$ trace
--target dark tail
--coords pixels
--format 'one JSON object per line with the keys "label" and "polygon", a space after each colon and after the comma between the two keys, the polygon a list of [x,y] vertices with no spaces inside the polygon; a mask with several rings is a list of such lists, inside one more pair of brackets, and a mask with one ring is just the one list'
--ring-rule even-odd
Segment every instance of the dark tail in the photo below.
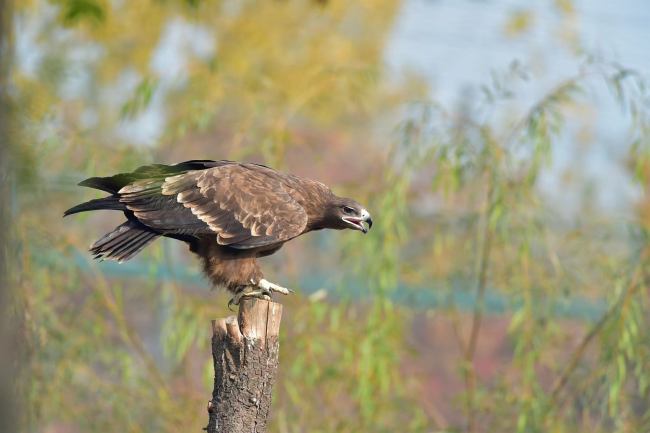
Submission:
{"label": "dark tail", "polygon": [[111,196],[103,198],[90,200],[90,201],[77,205],[69,209],[64,212],[64,217],[73,214],[86,211],[97,210],[120,210],[124,211],[127,210],[126,206],[120,202],[118,196]]}
{"label": "dark tail", "polygon": [[138,253],[151,242],[161,235],[137,221],[127,221],[114,229],[113,231],[105,235],[90,247],[90,251],[95,259],[109,259],[121,262],[128,260]]}

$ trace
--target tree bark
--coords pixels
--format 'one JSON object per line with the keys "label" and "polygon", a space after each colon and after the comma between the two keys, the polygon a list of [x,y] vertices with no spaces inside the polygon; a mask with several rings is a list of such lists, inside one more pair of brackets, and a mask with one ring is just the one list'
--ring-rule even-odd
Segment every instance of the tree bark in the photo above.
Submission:
{"label": "tree bark", "polygon": [[215,373],[214,386],[212,399],[208,404],[209,421],[206,429],[208,433],[265,433],[270,407],[272,390],[278,366],[279,340],[279,331],[282,309],[282,304],[254,298],[243,298],[240,303],[238,315],[212,321],[212,351]]}

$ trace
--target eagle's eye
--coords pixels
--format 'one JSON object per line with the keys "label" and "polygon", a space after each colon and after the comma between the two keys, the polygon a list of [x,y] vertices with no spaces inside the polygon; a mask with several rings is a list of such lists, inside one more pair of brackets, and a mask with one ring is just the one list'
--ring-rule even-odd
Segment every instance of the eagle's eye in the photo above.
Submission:
{"label": "eagle's eye", "polygon": [[355,210],[351,207],[347,206],[343,206],[343,208],[342,208],[344,213],[349,215],[353,215],[355,212]]}

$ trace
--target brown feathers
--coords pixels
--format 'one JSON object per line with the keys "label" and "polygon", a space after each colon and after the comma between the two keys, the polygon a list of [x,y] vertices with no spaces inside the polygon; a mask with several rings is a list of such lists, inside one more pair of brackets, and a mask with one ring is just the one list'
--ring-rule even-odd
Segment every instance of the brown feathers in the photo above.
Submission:
{"label": "brown feathers", "polygon": [[[368,212],[352,200],[337,197],[322,183],[279,172],[261,165],[226,161],[211,161],[201,160],[186,162],[170,166],[160,165],[144,166],[131,173],[123,173],[109,177],[88,179],[81,184],[103,190],[113,194],[104,199],[95,200],[73,207],[66,214],[99,209],[123,210],[128,221],[95,243],[91,250],[97,258],[128,260],[157,237],[164,236],[181,240],[189,244],[191,250],[203,258],[207,274],[216,285],[223,285],[234,291],[239,286],[259,281],[262,275],[255,258],[275,252],[287,241],[309,231],[324,228],[349,228],[366,230],[360,222]],[[341,214],[352,206],[358,215]]]}
{"label": "brown feathers", "polygon": [[195,234],[215,233],[217,243],[241,249],[265,246],[288,240],[299,235],[306,229],[308,214],[298,201],[305,202],[302,189],[310,184],[303,185],[295,178],[258,165],[231,163],[203,170],[194,170],[161,179],[138,181],[123,187],[118,192],[120,199],[138,220],[152,228],[168,232],[194,230]]}

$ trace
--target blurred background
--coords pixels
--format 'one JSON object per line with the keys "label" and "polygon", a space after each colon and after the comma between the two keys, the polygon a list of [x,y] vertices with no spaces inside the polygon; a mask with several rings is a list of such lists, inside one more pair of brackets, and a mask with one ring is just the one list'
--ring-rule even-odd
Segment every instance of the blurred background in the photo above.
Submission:
{"label": "blurred background", "polygon": [[284,299],[279,376],[274,391],[269,432],[650,432],[650,89],[650,4],[645,0],[359,0],[144,0],[21,0],[2,4],[0,159],[3,229],[0,357],[5,403],[0,405],[5,430],[55,433],[200,431],[207,423],[206,405],[212,390],[210,319],[227,316],[227,294],[210,289],[195,258],[178,242],[158,241],[126,264],[91,261],[86,247],[122,221],[111,211],[60,218],[66,208],[99,194],[75,185],[85,177],[109,175],[153,162],[172,163],[190,159],[229,159],[258,162],[325,182],[337,192],[366,204],[376,222],[371,233],[319,232],[299,238],[262,263],[268,278],[298,292]]}

